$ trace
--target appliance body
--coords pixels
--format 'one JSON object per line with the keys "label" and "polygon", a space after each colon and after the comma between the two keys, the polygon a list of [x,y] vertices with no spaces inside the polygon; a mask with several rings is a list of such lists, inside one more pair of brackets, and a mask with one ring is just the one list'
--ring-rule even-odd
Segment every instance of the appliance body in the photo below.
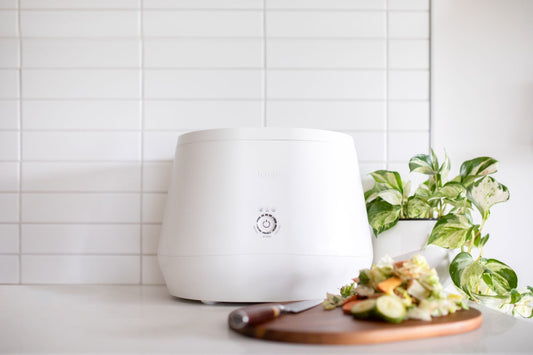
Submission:
{"label": "appliance body", "polygon": [[256,302],[287,301],[325,297],[326,292],[335,292],[357,274],[359,268],[370,267],[372,260],[372,247],[356,153],[351,136],[336,132],[308,129],[240,128],[236,129],[218,129],[192,132],[179,136],[161,233],[158,256],[161,269],[169,291],[174,296],[208,302]]}

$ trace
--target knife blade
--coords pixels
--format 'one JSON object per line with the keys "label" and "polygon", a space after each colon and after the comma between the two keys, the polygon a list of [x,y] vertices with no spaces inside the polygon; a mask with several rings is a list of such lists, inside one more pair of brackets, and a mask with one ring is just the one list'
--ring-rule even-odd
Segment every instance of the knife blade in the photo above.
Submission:
{"label": "knife blade", "polygon": [[307,300],[305,301],[295,302],[287,304],[272,303],[252,306],[239,309],[231,312],[228,318],[229,326],[233,329],[241,329],[246,326],[258,324],[275,318],[284,313],[298,313],[314,307],[323,302],[323,300]]}

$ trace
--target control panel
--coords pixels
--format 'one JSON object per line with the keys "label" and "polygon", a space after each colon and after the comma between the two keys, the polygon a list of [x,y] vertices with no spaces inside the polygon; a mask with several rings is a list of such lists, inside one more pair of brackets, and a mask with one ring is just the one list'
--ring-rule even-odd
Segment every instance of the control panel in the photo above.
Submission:
{"label": "control panel", "polygon": [[261,211],[261,213],[256,220],[255,229],[257,231],[265,236],[268,236],[277,231],[278,227],[278,222],[276,218],[271,210],[267,210],[265,211]]}

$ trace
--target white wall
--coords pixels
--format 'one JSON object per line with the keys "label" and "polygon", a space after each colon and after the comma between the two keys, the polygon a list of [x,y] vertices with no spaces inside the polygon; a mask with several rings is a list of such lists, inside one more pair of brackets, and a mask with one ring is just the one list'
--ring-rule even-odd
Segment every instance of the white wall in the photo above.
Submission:
{"label": "white wall", "polygon": [[189,130],[218,127],[261,126],[314,127],[344,131],[354,136],[363,171],[403,165],[409,156],[428,150],[429,134],[429,0],[0,0],[0,283],[162,283],[155,258],[159,226],[166,195],[169,168],[177,136]]}
{"label": "white wall", "polygon": [[533,233],[531,228],[533,188],[531,181],[533,174],[533,0],[448,0],[432,2],[432,143],[440,153],[446,148],[457,170],[462,161],[476,156],[487,155],[500,160],[500,170],[495,177],[509,188],[511,195],[510,200],[493,208],[486,230],[492,235],[483,254],[487,257],[495,257],[507,263],[518,271],[519,282],[524,285],[533,285],[533,269],[531,265],[531,252],[533,248]]}

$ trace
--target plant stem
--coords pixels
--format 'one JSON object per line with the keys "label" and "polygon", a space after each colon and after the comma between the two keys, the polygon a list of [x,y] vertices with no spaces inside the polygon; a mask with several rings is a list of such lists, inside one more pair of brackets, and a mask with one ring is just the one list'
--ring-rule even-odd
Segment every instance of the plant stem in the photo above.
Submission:
{"label": "plant stem", "polygon": [[467,252],[470,253],[474,246],[474,242],[477,235],[476,233],[475,235],[473,229],[472,232],[472,236],[470,240],[468,245],[468,249]]}
{"label": "plant stem", "polygon": [[444,204],[442,200],[439,200],[438,203],[438,217],[436,218],[439,218],[443,216],[444,214]]}
{"label": "plant stem", "polygon": [[481,245],[479,248],[479,254],[476,260],[474,261],[476,262],[480,260],[482,256],[483,248]]}
{"label": "plant stem", "polygon": [[[474,242],[477,237],[480,236],[484,226],[487,219],[488,218],[484,218],[483,217],[482,222],[478,231],[471,239],[469,243],[468,253],[470,253],[472,249],[474,246]],[[477,260],[479,260],[481,258],[482,254],[482,247],[479,248],[480,252],[479,255]]]}

